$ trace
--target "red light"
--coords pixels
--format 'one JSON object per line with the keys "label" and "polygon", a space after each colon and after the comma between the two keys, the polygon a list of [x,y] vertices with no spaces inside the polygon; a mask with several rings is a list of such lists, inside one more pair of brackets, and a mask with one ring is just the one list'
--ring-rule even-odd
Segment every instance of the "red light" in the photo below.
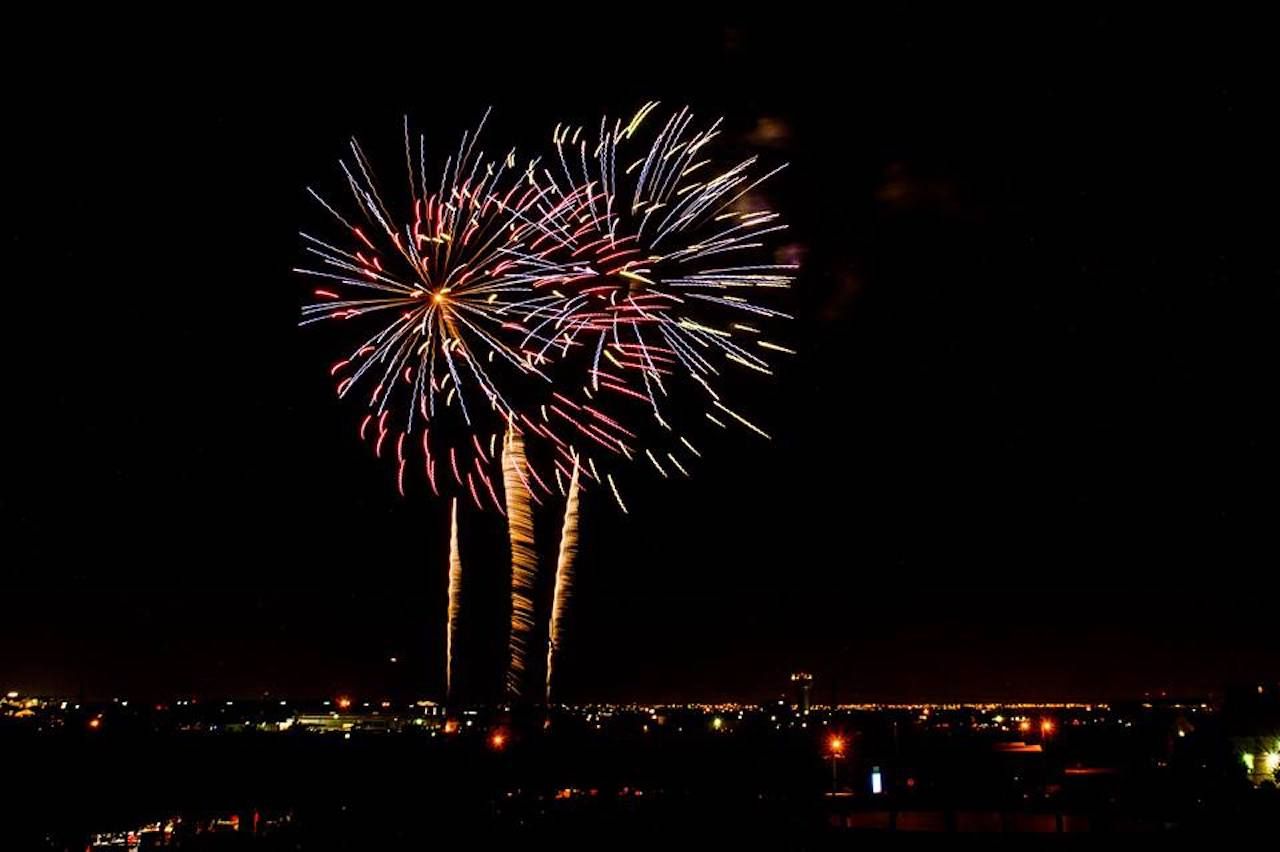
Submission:
{"label": "red light", "polygon": [[506,736],[502,731],[497,731],[492,734],[490,738],[490,746],[495,750],[501,750],[505,747],[506,741]]}
{"label": "red light", "polygon": [[349,709],[352,704],[352,700],[346,696],[341,696],[336,699],[336,704],[339,709],[344,710]]}
{"label": "red light", "polygon": [[845,747],[845,741],[840,735],[831,735],[828,740],[828,749],[831,754],[838,756],[843,755]]}

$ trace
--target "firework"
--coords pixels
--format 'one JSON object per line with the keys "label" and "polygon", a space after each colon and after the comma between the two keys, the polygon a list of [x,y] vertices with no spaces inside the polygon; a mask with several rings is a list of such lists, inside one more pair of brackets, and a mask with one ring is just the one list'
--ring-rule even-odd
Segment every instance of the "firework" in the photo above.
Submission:
{"label": "firework", "polygon": [[547,705],[551,703],[551,698],[554,664],[558,655],[569,598],[572,592],[574,567],[578,545],[579,498],[579,465],[575,462],[570,479],[559,548],[548,636],[545,691]]}
{"label": "firework", "polygon": [[602,118],[597,129],[557,124],[548,159],[487,158],[477,143],[485,120],[448,155],[435,178],[429,176],[423,135],[412,138],[406,118],[403,137],[408,193],[399,208],[379,191],[372,164],[354,139],[341,168],[351,199],[343,206],[309,191],[341,227],[341,237],[324,239],[302,233],[311,264],[294,270],[315,279],[314,301],[303,308],[302,325],[328,320],[373,325],[330,371],[340,398],[359,396],[368,407],[358,431],[377,456],[394,458],[401,495],[410,463],[422,471],[433,494],[448,490],[452,498],[445,694],[452,695],[461,574],[457,499],[506,514],[511,547],[511,618],[506,692],[519,698],[536,619],[533,506],[557,495],[566,501],[548,635],[546,694],[548,698],[574,580],[580,489],[605,484],[623,513],[627,511],[614,469],[636,460],[662,477],[686,476],[699,457],[699,430],[739,426],[768,439],[769,435],[724,387],[731,371],[771,374],[773,357],[794,352],[770,338],[766,327],[789,317],[769,302],[792,283],[796,265],[776,261],[776,242],[787,227],[762,198],[760,187],[784,167],[761,171],[754,155],[720,166],[711,152],[722,122],[697,127],[687,107],[655,125],[649,120],[658,104],[648,102],[626,123]]}
{"label": "firework", "polygon": [[647,144],[636,148],[642,127],[657,105],[649,102],[627,124],[603,118],[596,133],[560,124],[552,134],[558,173],[544,172],[560,215],[547,223],[560,240],[535,263],[509,269],[509,283],[528,285],[534,293],[556,293],[561,299],[541,305],[521,345],[559,362],[560,391],[544,420],[564,427],[574,442],[569,452],[584,452],[592,480],[608,483],[624,512],[625,507],[612,476],[600,477],[592,454],[629,461],[642,457],[661,477],[684,474],[699,454],[689,436],[699,424],[740,425],[765,438],[770,436],[717,389],[729,369],[771,374],[771,357],[794,351],[765,337],[765,325],[789,316],[765,302],[792,282],[796,265],[775,262],[769,246],[787,227],[759,195],[760,186],[784,166],[756,175],[757,158],[751,155],[726,168],[717,168],[707,150],[720,133],[720,120],[698,131],[687,108],[673,114]]}
{"label": "firework", "polygon": [[446,643],[446,702],[452,697],[452,691],[454,667],[454,647],[461,607],[460,600],[462,568],[459,544],[458,509],[457,498],[451,500],[451,521],[449,567],[447,592]]}
{"label": "firework", "polygon": [[509,665],[506,681],[508,694],[514,698],[520,697],[529,640],[535,624],[535,607],[533,597],[536,584],[537,560],[530,493],[521,472],[526,468],[523,440],[518,430],[512,429],[507,435],[502,454],[511,554],[511,622],[509,638]]}
{"label": "firework", "polygon": [[583,458],[582,482],[606,483],[625,512],[615,479],[595,462],[641,460],[661,476],[686,475],[698,455],[695,433],[709,423],[724,429],[737,424],[767,438],[768,434],[738,405],[724,398],[721,380],[730,369],[770,374],[772,357],[793,351],[766,337],[765,324],[788,316],[765,302],[791,283],[795,265],[774,262],[769,243],[787,228],[759,195],[759,187],[784,167],[758,174],[755,155],[719,168],[709,152],[720,133],[720,120],[698,130],[688,109],[676,111],[642,143],[655,103],[645,104],[628,123],[603,119],[595,131],[559,124],[553,135],[554,157],[518,163],[514,152],[490,161],[476,145],[481,130],[466,134],[430,189],[423,138],[403,134],[410,200],[402,220],[394,216],[377,187],[369,160],[355,140],[342,169],[354,203],[345,215],[313,190],[312,194],[346,230],[343,247],[302,234],[318,267],[297,270],[318,279],[315,302],[304,307],[304,321],[381,319],[376,330],[330,368],[342,398],[366,390],[369,409],[358,430],[377,455],[395,458],[401,493],[411,456],[417,455],[433,493],[447,487],[476,504],[504,511],[495,485],[500,469],[496,443],[513,426],[547,447],[538,464],[526,457],[521,473],[535,503],[562,486],[577,458]]}
{"label": "firework", "polygon": [[422,135],[414,148],[406,119],[404,141],[410,201],[398,217],[378,189],[372,166],[357,141],[350,142],[351,159],[340,164],[353,200],[345,214],[314,190],[308,191],[346,231],[342,240],[327,241],[302,232],[313,265],[294,270],[316,279],[315,302],[304,306],[302,325],[325,320],[377,321],[377,328],[330,368],[340,398],[362,393],[369,409],[358,430],[379,457],[394,455],[401,494],[410,457],[420,454],[422,468],[434,494],[448,487],[482,507],[487,504],[503,511],[496,490],[495,442],[519,416],[516,395],[527,392],[530,383],[552,383],[533,348],[542,338],[524,327],[523,322],[560,298],[552,293],[535,293],[524,281],[511,278],[509,272],[540,264],[539,253],[555,249],[558,238],[548,228],[559,216],[531,162],[520,168],[513,150],[500,160],[488,160],[476,144],[481,129],[464,135],[457,151],[447,158],[434,189],[430,188]]}

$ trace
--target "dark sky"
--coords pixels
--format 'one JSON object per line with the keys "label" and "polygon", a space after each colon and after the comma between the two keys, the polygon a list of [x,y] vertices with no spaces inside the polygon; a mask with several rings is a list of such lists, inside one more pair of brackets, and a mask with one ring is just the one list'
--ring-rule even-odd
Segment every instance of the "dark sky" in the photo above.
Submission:
{"label": "dark sky", "polygon": [[[773,381],[750,386],[775,441],[727,435],[693,481],[631,486],[628,517],[598,492],[584,506],[584,544],[564,666],[565,698],[771,697],[791,668],[814,670],[822,698],[1108,697],[1219,688],[1227,680],[1280,676],[1275,600],[1277,263],[1245,264],[1275,237],[1275,138],[1251,119],[1247,41],[1229,25],[1175,26],[1106,18],[1067,21],[874,16],[704,25],[655,15],[650,23],[391,21],[273,32],[207,21],[154,38],[120,20],[59,35],[3,62],[16,91],[7,107],[3,471],[0,489],[0,687],[126,694],[439,691],[446,546],[444,504],[395,492],[392,468],[373,460],[354,437],[361,410],[334,401],[325,371],[340,343],[327,330],[295,328],[307,283],[288,272],[300,256],[297,227],[316,218],[303,187],[332,181],[348,135],[394,150],[404,113],[440,140],[453,140],[492,104],[494,138],[542,146],[557,120],[629,113],[650,97],[726,118],[739,139],[767,118],[783,135],[766,156],[793,163],[775,192],[807,257],[792,303],[799,356]],[[475,593],[464,656],[473,691],[482,694],[501,627],[498,596]],[[497,591],[501,563],[475,566]]]}

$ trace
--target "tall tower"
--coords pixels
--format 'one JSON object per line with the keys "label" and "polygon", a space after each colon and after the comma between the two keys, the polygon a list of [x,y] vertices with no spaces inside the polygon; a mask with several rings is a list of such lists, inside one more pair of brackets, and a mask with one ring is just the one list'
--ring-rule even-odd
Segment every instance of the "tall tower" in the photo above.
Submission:
{"label": "tall tower", "polygon": [[813,679],[811,674],[804,672],[796,672],[789,675],[792,683],[792,689],[796,705],[800,714],[808,714],[810,707],[810,695]]}

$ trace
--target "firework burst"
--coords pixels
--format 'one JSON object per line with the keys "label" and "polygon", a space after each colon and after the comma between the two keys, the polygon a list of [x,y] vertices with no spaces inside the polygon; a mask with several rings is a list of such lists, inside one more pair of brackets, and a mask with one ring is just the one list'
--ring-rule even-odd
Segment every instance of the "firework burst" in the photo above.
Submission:
{"label": "firework burst", "polygon": [[[660,476],[684,475],[699,453],[690,438],[699,423],[742,426],[767,439],[769,434],[723,397],[719,382],[731,369],[772,374],[771,358],[794,351],[767,338],[765,325],[790,317],[767,303],[769,297],[791,285],[796,265],[775,262],[770,245],[787,227],[759,194],[760,187],[784,166],[758,174],[755,155],[719,169],[707,151],[720,132],[720,120],[698,131],[687,108],[672,114],[645,146],[640,131],[657,105],[649,102],[627,123],[602,119],[595,132],[560,124],[553,134],[555,165],[542,171],[558,214],[548,225],[557,238],[553,250],[509,273],[509,283],[527,285],[534,294],[553,293],[560,298],[540,305],[519,345],[558,362],[560,388],[543,419],[566,431],[586,458],[588,479],[607,482],[626,511],[611,474],[602,477],[593,457],[645,460]],[[690,385],[697,397],[691,401],[676,385]],[[563,458],[556,472],[567,476],[570,459]]]}
{"label": "firework burst", "polygon": [[308,191],[345,230],[343,239],[329,241],[301,233],[314,264],[294,270],[315,279],[314,302],[303,307],[303,322],[377,320],[377,328],[330,368],[340,398],[362,394],[369,409],[358,430],[379,457],[394,455],[401,494],[411,454],[418,454],[433,493],[449,487],[481,507],[503,508],[495,486],[498,463],[496,444],[511,424],[519,422],[517,397],[533,383],[551,385],[544,361],[529,342],[541,339],[524,324],[559,297],[552,292],[539,293],[509,273],[541,263],[540,254],[556,248],[556,209],[535,170],[536,159],[518,167],[514,150],[500,160],[488,160],[476,145],[481,129],[464,135],[456,153],[448,156],[435,187],[429,185],[423,136],[413,145],[406,119],[404,140],[410,199],[398,218],[379,190],[371,164],[356,140],[341,168],[351,195],[351,209],[342,212],[313,189]]}
{"label": "firework burst", "polygon": [[[312,190],[312,194],[346,231],[345,248],[303,233],[315,266],[297,269],[319,281],[302,321],[380,319],[377,329],[331,367],[340,398],[366,392],[368,410],[358,430],[378,456],[394,456],[402,494],[410,456],[418,453],[432,492],[447,488],[503,512],[499,442],[512,427],[549,448],[524,459],[520,477],[534,500],[564,491],[573,466],[582,460],[582,482],[605,483],[626,511],[608,462],[640,460],[662,476],[685,475],[699,455],[694,440],[703,425],[742,426],[766,438],[768,433],[723,396],[720,381],[730,369],[772,373],[770,358],[793,351],[765,337],[765,324],[788,317],[765,298],[791,285],[795,265],[774,262],[770,242],[787,228],[758,192],[783,166],[758,174],[755,155],[719,168],[707,152],[720,134],[720,120],[698,130],[688,109],[677,111],[644,143],[640,137],[657,105],[649,102],[627,123],[602,119],[596,131],[559,124],[553,134],[554,157],[518,163],[514,150],[500,160],[487,160],[470,132],[446,160],[436,185],[429,188],[423,138],[414,146],[406,120],[404,143],[409,192],[407,215],[397,220],[380,193],[367,157],[354,139],[342,171],[354,202],[346,215]],[[693,387],[696,399],[681,393],[680,384]]]}

